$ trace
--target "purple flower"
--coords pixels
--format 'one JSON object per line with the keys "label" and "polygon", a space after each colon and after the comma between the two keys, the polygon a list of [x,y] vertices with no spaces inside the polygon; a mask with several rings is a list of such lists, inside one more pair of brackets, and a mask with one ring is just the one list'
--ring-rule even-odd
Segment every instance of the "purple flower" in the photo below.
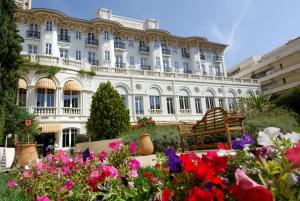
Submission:
{"label": "purple flower", "polygon": [[181,160],[179,158],[176,154],[176,152],[172,149],[166,149],[164,152],[167,157],[168,155],[168,161],[169,171],[170,173],[174,173],[181,172],[182,170],[181,164]]}
{"label": "purple flower", "polygon": [[90,156],[89,148],[88,148],[82,153],[83,158],[83,162],[84,161],[88,160],[86,159],[89,158]]}
{"label": "purple flower", "polygon": [[254,140],[253,139],[250,135],[246,134],[243,134],[242,136],[242,140],[243,140],[245,144],[250,144],[250,145],[254,144]]}
{"label": "purple flower", "polygon": [[46,153],[47,152],[51,151],[52,146],[50,145],[48,145],[45,149]]}
{"label": "purple flower", "polygon": [[245,145],[244,141],[238,138],[232,141],[232,148],[236,150],[243,150]]}

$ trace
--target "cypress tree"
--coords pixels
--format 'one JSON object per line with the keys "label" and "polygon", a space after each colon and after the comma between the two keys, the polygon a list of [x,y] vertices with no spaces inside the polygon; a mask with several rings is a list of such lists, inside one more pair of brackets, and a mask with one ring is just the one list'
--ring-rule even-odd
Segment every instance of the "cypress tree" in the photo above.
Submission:
{"label": "cypress tree", "polygon": [[16,98],[17,86],[19,78],[18,70],[22,62],[22,57],[21,59],[20,53],[22,49],[21,44],[22,38],[18,34],[16,23],[15,13],[16,9],[15,1],[11,0],[0,0],[0,144],[2,144],[4,139],[5,130],[6,130],[5,124],[9,119],[8,114],[10,114],[15,110],[16,106]]}
{"label": "cypress tree", "polygon": [[86,124],[87,132],[92,138],[94,140],[107,139],[111,139],[117,137],[121,133],[125,132],[128,129],[130,121],[129,116],[129,111],[124,104],[123,99],[113,87],[110,82],[100,84],[96,92],[92,98],[92,102],[90,112],[90,116]]}

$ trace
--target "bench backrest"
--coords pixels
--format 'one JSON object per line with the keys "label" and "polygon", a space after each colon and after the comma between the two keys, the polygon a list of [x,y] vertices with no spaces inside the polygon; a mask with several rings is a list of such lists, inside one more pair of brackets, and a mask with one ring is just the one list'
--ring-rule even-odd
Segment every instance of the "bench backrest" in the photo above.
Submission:
{"label": "bench backrest", "polygon": [[199,132],[203,131],[212,130],[221,129],[225,127],[225,117],[227,114],[227,113],[224,109],[220,107],[216,107],[211,109],[206,112],[202,120],[197,122],[193,129],[194,131]]}

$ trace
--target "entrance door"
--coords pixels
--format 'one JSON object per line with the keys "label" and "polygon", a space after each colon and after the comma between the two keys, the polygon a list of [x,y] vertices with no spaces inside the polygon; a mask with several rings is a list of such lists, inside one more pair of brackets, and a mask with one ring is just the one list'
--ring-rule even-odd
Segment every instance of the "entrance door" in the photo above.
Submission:
{"label": "entrance door", "polygon": [[39,156],[41,156],[45,157],[49,151],[50,150],[45,150],[49,148],[48,146],[51,145],[51,148],[54,149],[55,143],[55,133],[42,133],[42,134],[37,136],[36,138],[37,142],[37,148]]}

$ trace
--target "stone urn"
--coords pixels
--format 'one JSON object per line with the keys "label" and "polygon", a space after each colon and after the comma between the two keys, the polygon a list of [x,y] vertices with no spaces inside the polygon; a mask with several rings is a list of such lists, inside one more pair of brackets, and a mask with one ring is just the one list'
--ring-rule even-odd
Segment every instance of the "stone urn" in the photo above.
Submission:
{"label": "stone urn", "polygon": [[143,156],[146,155],[151,155],[153,153],[154,149],[154,147],[150,137],[149,134],[144,134],[140,135],[138,146],[138,154]]}
{"label": "stone urn", "polygon": [[15,145],[17,158],[18,164],[19,167],[23,167],[26,165],[30,164],[31,162],[35,162],[38,158],[37,150],[36,148],[36,144],[32,143],[29,144],[25,143],[18,143]]}

